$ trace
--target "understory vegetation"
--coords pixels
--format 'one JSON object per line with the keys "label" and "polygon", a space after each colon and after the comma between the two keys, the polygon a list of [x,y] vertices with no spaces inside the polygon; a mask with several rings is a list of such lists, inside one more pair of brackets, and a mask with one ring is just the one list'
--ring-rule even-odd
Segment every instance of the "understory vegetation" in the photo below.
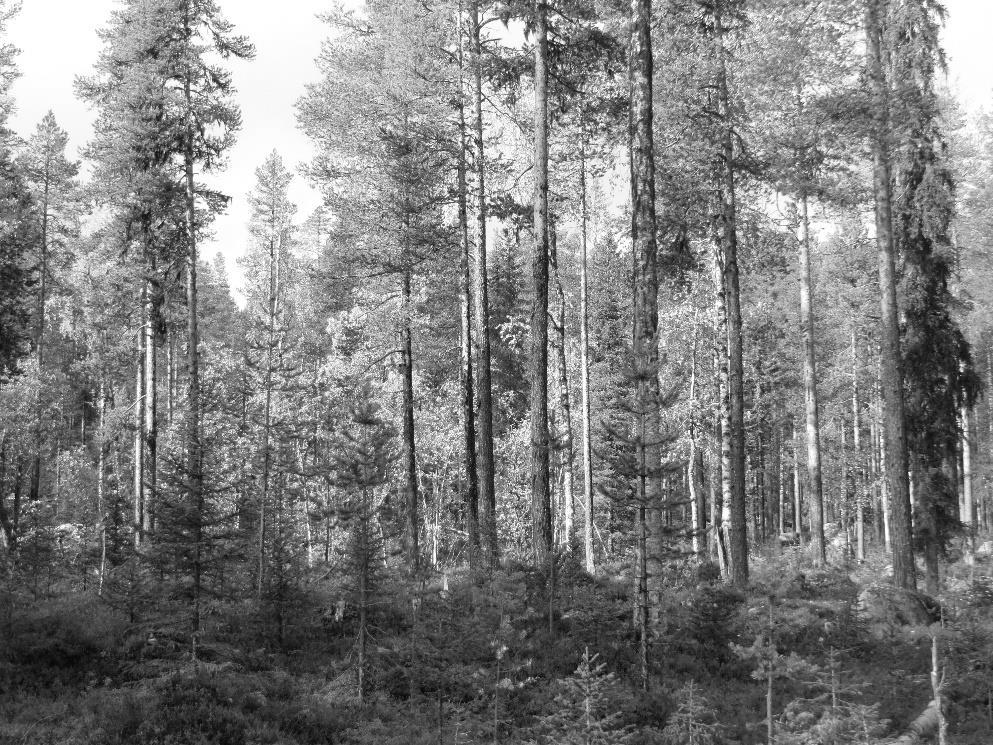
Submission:
{"label": "understory vegetation", "polygon": [[[247,131],[232,70],[259,63],[256,49],[224,15],[219,0],[120,0],[99,30],[100,55],[74,88],[95,116],[77,155],[53,112],[29,134],[11,131],[18,51],[8,33],[17,3],[0,0],[0,742],[67,745],[416,744],[624,745],[988,745],[993,725],[993,119],[964,108],[947,89],[941,3],[929,0],[354,0],[319,17],[326,40],[301,91],[293,114],[313,150],[299,167],[273,149],[237,195],[215,188],[238,136]],[[242,245],[218,240],[214,220],[236,198],[251,212]],[[320,208],[301,215],[289,196],[302,182],[320,197]]]}

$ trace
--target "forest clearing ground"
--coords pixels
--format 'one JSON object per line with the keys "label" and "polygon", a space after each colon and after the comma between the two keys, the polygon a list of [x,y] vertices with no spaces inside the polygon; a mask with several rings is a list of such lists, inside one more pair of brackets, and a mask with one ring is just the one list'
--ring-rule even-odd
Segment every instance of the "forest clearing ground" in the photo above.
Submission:
{"label": "forest clearing ground", "polygon": [[[772,639],[780,655],[794,655],[823,670],[833,663],[846,696],[877,705],[893,736],[922,711],[932,696],[928,677],[931,628],[869,620],[859,609],[859,592],[879,574],[884,558],[871,552],[864,566],[806,570],[802,556],[780,556],[777,563],[756,557],[751,587],[743,594],[718,582],[697,580],[698,570],[688,564],[675,568],[652,649],[654,690],[646,695],[624,681],[634,679],[636,662],[625,565],[619,563],[595,580],[567,561],[560,570],[552,633],[548,629],[544,574],[522,566],[506,566],[483,583],[469,574],[450,574],[447,582],[393,582],[377,612],[371,687],[363,704],[354,695],[351,611],[336,616],[333,593],[313,591],[298,598],[280,648],[269,621],[250,601],[215,604],[194,665],[184,627],[186,608],[174,604],[137,626],[92,593],[32,599],[18,594],[15,612],[5,618],[0,697],[0,743],[103,745],[114,743],[215,743],[437,742],[438,723],[450,742],[458,729],[463,742],[489,741],[494,693],[498,693],[501,742],[521,742],[553,707],[553,698],[587,648],[618,677],[614,705],[641,732],[659,732],[674,710],[678,691],[692,680],[710,703],[727,743],[764,742],[766,690],[742,652],[769,635],[769,597],[773,597]],[[952,742],[981,745],[990,730],[989,694],[993,686],[993,581],[986,556],[972,565],[952,564],[946,576],[944,649]],[[773,704],[778,716],[792,702],[823,698],[824,689],[801,674],[776,679]]]}

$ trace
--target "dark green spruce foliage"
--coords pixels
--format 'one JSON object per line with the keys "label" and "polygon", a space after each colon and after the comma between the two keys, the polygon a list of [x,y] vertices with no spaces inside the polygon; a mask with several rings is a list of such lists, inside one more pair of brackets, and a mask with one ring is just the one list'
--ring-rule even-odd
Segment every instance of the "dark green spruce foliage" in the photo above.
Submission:
{"label": "dark green spruce foliage", "polygon": [[0,153],[0,381],[18,372],[20,359],[27,354],[30,337],[31,301],[37,279],[32,257],[37,234],[34,216],[34,206],[22,177],[16,170],[8,149],[4,146]]}
{"label": "dark green spruce foliage", "polygon": [[949,167],[935,83],[943,60],[938,41],[939,17],[929,2],[902,3],[893,23],[897,120],[905,123],[906,144],[899,156],[895,210],[895,235],[904,263],[901,296],[905,390],[909,445],[916,500],[916,540],[924,552],[929,592],[937,591],[937,559],[959,528],[957,466],[959,431],[958,414],[963,404],[973,405],[981,385],[973,367],[970,347],[953,315],[955,301],[949,286],[955,266],[951,228],[955,207],[953,177]]}

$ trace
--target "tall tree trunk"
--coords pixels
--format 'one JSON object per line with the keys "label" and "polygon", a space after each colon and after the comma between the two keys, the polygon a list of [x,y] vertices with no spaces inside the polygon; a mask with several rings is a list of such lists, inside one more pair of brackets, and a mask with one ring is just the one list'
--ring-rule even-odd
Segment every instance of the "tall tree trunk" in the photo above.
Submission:
{"label": "tall tree trunk", "polygon": [[782,476],[783,472],[782,455],[782,429],[779,409],[777,405],[770,413],[772,419],[769,430],[770,436],[770,460],[768,472],[769,476],[769,493],[768,502],[769,508],[768,521],[770,533],[774,539],[774,543],[778,548],[781,529]]}
{"label": "tall tree trunk", "polygon": [[718,116],[722,127],[716,178],[717,183],[718,213],[715,220],[721,271],[721,286],[725,301],[727,335],[721,340],[727,343],[727,383],[728,415],[725,421],[728,457],[724,464],[730,493],[726,494],[729,523],[726,527],[728,538],[728,556],[733,584],[740,586],[748,584],[748,541],[745,496],[745,406],[740,284],[738,274],[737,207],[735,193],[734,134],[727,77],[727,51],[724,44],[723,2],[714,4],[714,51],[717,62],[717,77],[715,89]]}
{"label": "tall tree trunk", "polygon": [[652,0],[631,0],[631,40],[629,54],[629,141],[631,162],[632,246],[634,261],[634,320],[633,327],[634,371],[636,378],[635,401],[638,499],[637,503],[639,556],[637,592],[642,686],[648,687],[647,650],[649,595],[660,592],[662,539],[660,522],[661,498],[658,488],[661,469],[659,406],[658,305],[658,257],[655,191],[655,159],[653,99]]}
{"label": "tall tree trunk", "polygon": [[866,13],[867,57],[873,112],[875,119],[872,141],[874,194],[881,297],[881,386],[884,405],[886,475],[890,505],[890,541],[893,569],[893,584],[910,591],[917,588],[912,544],[911,509],[908,476],[908,458],[904,416],[902,363],[896,285],[895,249],[893,231],[889,141],[890,137],[888,93],[883,61],[883,22],[888,0],[868,0]]}
{"label": "tall tree trunk", "polygon": [[963,405],[961,410],[962,428],[961,440],[962,460],[963,506],[961,519],[966,528],[967,542],[968,551],[971,556],[975,549],[976,523],[976,515],[973,486],[973,471],[972,466],[975,428],[973,427],[974,421],[972,409],[968,405]]}
{"label": "tall tree trunk", "polygon": [[563,533],[560,544],[567,549],[571,549],[574,531],[575,509],[573,482],[574,460],[574,438],[572,424],[572,406],[568,375],[567,352],[567,338],[565,322],[566,300],[559,270],[556,231],[553,222],[549,227],[550,255],[554,279],[557,306],[554,326],[556,334],[555,348],[556,352],[557,393],[560,422],[556,438],[556,448],[559,454],[559,465],[562,479],[563,521]]}
{"label": "tall tree trunk", "polygon": [[[98,596],[102,597],[106,570],[107,548],[106,511],[106,457],[107,453],[106,426],[106,410],[107,406],[106,385],[103,372],[101,374],[98,397],[98,420],[99,434],[97,440],[97,508],[96,512],[97,518],[96,529],[99,533],[100,541],[100,559],[98,575]],[[0,489],[2,489],[2,482],[0,482]]]}
{"label": "tall tree trunk", "polygon": [[14,527],[16,516],[12,516],[7,510],[5,493],[7,465],[8,439],[7,432],[3,431],[0,437],[0,548],[9,556],[16,547],[16,533]]}
{"label": "tall tree trunk", "polygon": [[532,269],[533,297],[530,324],[530,346],[528,364],[529,389],[532,526],[532,540],[535,566],[544,566],[553,542],[549,474],[549,446],[547,386],[548,340],[548,266],[549,256],[548,213],[548,70],[547,5],[541,0],[535,0],[534,61],[535,87],[535,118],[534,122],[535,168]]}
{"label": "tall tree trunk", "polygon": [[786,483],[789,471],[787,470],[786,459],[784,429],[784,423],[781,421],[777,423],[777,440],[778,478],[778,503],[777,526],[777,542],[785,533],[786,495]]}
{"label": "tall tree trunk", "polygon": [[792,434],[794,474],[793,495],[793,528],[800,546],[804,545],[805,541],[803,529],[803,514],[802,507],[803,501],[802,497],[803,493],[799,454],[799,441],[795,418],[792,423]]}
{"label": "tall tree trunk", "polygon": [[157,483],[157,421],[158,399],[157,331],[158,309],[155,294],[156,290],[153,279],[157,270],[157,264],[154,255],[149,254],[149,271],[152,276],[145,278],[145,291],[143,297],[146,306],[144,310],[145,323],[143,329],[144,337],[143,348],[145,358],[143,367],[145,378],[143,386],[144,447],[144,496],[142,518],[142,531],[144,538],[150,536],[153,530]]}
{"label": "tall tree trunk", "polygon": [[[464,464],[466,477],[464,497],[467,519],[468,551],[470,566],[474,567],[478,564],[480,551],[479,500],[479,479],[477,467],[473,379],[472,348],[474,342],[472,331],[472,279],[471,275],[467,196],[467,170],[466,155],[468,143],[465,113],[464,50],[461,33],[463,10],[461,1],[456,21],[460,30],[458,39],[459,95],[458,106],[460,143],[458,165],[458,214],[459,224],[461,285],[460,290],[460,345],[461,355],[460,382],[462,401]],[[436,564],[437,528],[433,537],[432,563]]]}
{"label": "tall tree trunk", "polygon": [[698,383],[697,364],[698,334],[699,328],[696,317],[694,317],[691,362],[690,390],[689,397],[690,401],[688,482],[691,513],[692,548],[699,561],[704,561],[707,553],[705,499],[704,495],[702,450],[698,442],[698,408],[697,391]]}
{"label": "tall tree trunk", "polygon": [[800,306],[802,331],[804,391],[806,426],[807,464],[809,490],[807,494],[811,529],[811,550],[814,566],[821,567],[826,563],[826,555],[824,535],[824,507],[821,462],[819,408],[816,379],[815,333],[813,312],[810,250],[811,244],[807,194],[802,194],[800,201],[801,215],[800,265]]}
{"label": "tall tree trunk", "polygon": [[852,408],[853,418],[852,427],[853,437],[855,518],[856,548],[856,560],[860,565],[865,559],[864,512],[866,491],[865,456],[862,451],[861,438],[862,425],[860,391],[858,381],[858,358],[855,328],[853,324],[851,332],[852,372]]}
{"label": "tall tree trunk", "polygon": [[[202,423],[201,410],[202,402],[200,372],[200,338],[198,312],[198,288],[197,284],[198,256],[196,214],[195,153],[195,126],[191,85],[193,73],[191,69],[187,69],[184,81],[184,98],[186,110],[186,127],[184,148],[186,259],[187,331],[187,382],[186,463],[187,505],[192,511],[193,565],[193,632],[199,637],[201,618],[201,590],[203,570],[203,542],[205,498],[204,490]],[[184,33],[189,54],[193,39],[190,1],[185,2]]]}
{"label": "tall tree trunk", "polygon": [[[47,151],[43,176],[44,182],[41,209],[42,214],[41,237],[40,275],[37,313],[36,352],[39,380],[42,380],[45,362],[45,345],[46,305],[48,291],[49,237],[49,227],[50,164],[51,156]],[[41,474],[41,452],[43,444],[42,407],[42,386],[39,385],[36,403],[35,439],[30,488],[29,493],[31,501],[35,501],[40,497]]]}
{"label": "tall tree trunk", "polygon": [[401,292],[402,314],[400,335],[402,367],[403,464],[405,483],[405,547],[410,568],[416,571],[419,567],[418,481],[417,476],[415,433],[412,346],[412,324],[411,271],[409,267],[403,271]]}
{"label": "tall tree trunk", "polygon": [[724,40],[725,32],[722,1],[714,4],[715,52],[717,63],[716,97],[717,109],[722,128],[717,171],[718,212],[716,225],[722,269],[722,287],[726,297],[728,386],[729,415],[726,419],[729,457],[724,467],[729,471],[730,498],[729,507],[728,546],[732,582],[740,587],[747,584],[749,577],[745,480],[745,448],[742,325],[737,245],[736,207],[733,125],[727,76],[727,53]]}
{"label": "tall tree trunk", "polygon": [[731,512],[734,468],[732,458],[731,433],[731,408],[729,395],[728,328],[727,295],[725,282],[724,259],[719,247],[714,253],[715,319],[715,354],[717,405],[718,411],[716,430],[717,461],[719,465],[719,484],[720,502],[719,521],[715,522],[715,535],[718,547],[718,556],[724,578],[732,580],[732,568],[729,550],[731,543]]}
{"label": "tall tree trunk", "polygon": [[176,383],[175,336],[171,327],[167,333],[166,351],[167,355],[166,363],[167,365],[167,384],[166,421],[171,433],[174,418]]}
{"label": "tall tree trunk", "polygon": [[484,135],[482,105],[482,48],[479,0],[470,0],[470,33],[473,59],[473,140],[475,154],[476,196],[476,238],[474,246],[474,291],[476,363],[476,390],[478,401],[478,440],[479,500],[482,506],[482,540],[487,559],[491,567],[497,563],[499,552],[496,518],[495,466],[491,366],[491,335],[488,287],[486,225],[487,216]]}
{"label": "tall tree trunk", "polygon": [[[268,285],[266,309],[266,356],[263,380],[264,393],[263,410],[263,425],[261,434],[262,466],[261,490],[258,508],[257,571],[258,576],[257,599],[261,602],[265,585],[266,561],[267,510],[272,486],[274,459],[274,444],[272,434],[272,407],[274,392],[274,376],[276,364],[277,338],[277,318],[279,313],[281,248],[281,231],[273,224],[273,231],[269,237],[268,274]],[[278,539],[278,534],[273,530],[274,544]],[[275,513],[273,519],[275,529]]]}
{"label": "tall tree trunk", "polygon": [[139,306],[139,312],[142,320],[137,337],[137,355],[134,408],[133,473],[133,540],[135,549],[140,550],[143,541],[145,498],[145,420],[144,416],[145,404],[145,366],[146,362],[145,349],[146,338],[145,327],[148,322],[145,298],[148,288],[143,282]]}
{"label": "tall tree trunk", "polygon": [[589,354],[588,269],[588,204],[586,162],[586,137],[585,122],[582,122],[580,161],[580,204],[581,210],[580,255],[580,366],[582,398],[582,418],[583,440],[582,451],[585,517],[584,530],[585,570],[592,575],[595,571],[594,546],[594,524],[591,419]]}

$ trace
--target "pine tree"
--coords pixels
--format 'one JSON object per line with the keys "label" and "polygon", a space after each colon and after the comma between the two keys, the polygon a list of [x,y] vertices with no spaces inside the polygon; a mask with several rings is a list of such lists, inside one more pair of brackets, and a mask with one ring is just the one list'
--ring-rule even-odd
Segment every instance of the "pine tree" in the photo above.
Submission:
{"label": "pine tree", "polygon": [[203,408],[197,300],[198,239],[212,217],[224,206],[225,198],[196,181],[197,171],[208,172],[220,167],[240,122],[230,74],[217,59],[252,56],[253,50],[245,39],[236,35],[213,0],[130,0],[115,12],[102,36],[105,45],[94,76],[79,83],[82,96],[99,107],[97,133],[88,151],[96,163],[94,176],[107,204],[115,209],[123,248],[135,258],[143,285],[140,298],[144,326],[138,346],[140,362],[136,395],[145,413],[136,420],[135,494],[135,533],[138,546],[154,525],[154,504],[147,503],[145,487],[155,499],[157,472],[157,347],[166,280],[178,276],[186,297],[186,380],[181,477],[173,483],[181,490],[190,552],[185,570],[190,572],[193,633],[199,633],[207,514],[204,468]]}
{"label": "pine tree", "polygon": [[380,514],[384,496],[379,489],[387,480],[389,466],[394,457],[393,442],[396,433],[380,415],[371,386],[360,381],[347,397],[354,402],[350,419],[342,428],[336,440],[334,454],[336,486],[344,491],[345,500],[339,511],[339,520],[349,532],[349,545],[347,555],[347,572],[349,583],[349,602],[357,611],[357,637],[355,645],[356,692],[361,701],[370,689],[371,648],[373,617],[381,589],[383,574]]}
{"label": "pine tree", "polygon": [[699,685],[692,680],[676,692],[676,708],[662,733],[663,741],[667,745],[720,745],[722,728],[717,721],[715,709],[705,696]]}
{"label": "pine tree", "polygon": [[616,710],[614,698],[623,692],[615,675],[607,671],[606,665],[586,648],[580,663],[574,672],[559,683],[559,690],[554,699],[555,710],[541,719],[536,729],[538,733],[536,739],[530,742],[540,745],[619,745],[636,742],[633,728],[624,724],[622,714]]}
{"label": "pine tree", "polygon": [[254,553],[257,559],[256,591],[260,601],[266,593],[276,601],[274,605],[281,620],[281,600],[287,589],[287,568],[292,562],[296,521],[290,486],[291,474],[300,469],[294,463],[294,450],[299,447],[298,413],[295,393],[299,390],[300,363],[295,351],[296,326],[295,310],[290,291],[299,277],[293,257],[294,238],[292,221],[296,208],[288,201],[287,190],[292,177],[274,151],[256,171],[256,186],[250,197],[252,212],[250,227],[252,242],[241,262],[245,270],[247,311],[247,347],[245,359],[248,375],[247,388],[250,436],[256,440],[252,479],[254,492],[240,508],[242,526],[255,544]]}
{"label": "pine tree", "polygon": [[334,238],[345,273],[370,280],[360,289],[373,296],[369,305],[378,305],[383,296],[390,298],[395,308],[389,343],[400,390],[404,493],[403,539],[411,571],[419,568],[420,504],[415,417],[415,338],[419,296],[430,269],[438,267],[434,262],[456,257],[458,239],[441,212],[449,200],[456,169],[451,147],[458,137],[457,122],[452,121],[451,101],[457,94],[457,73],[445,49],[450,39],[450,15],[436,7],[422,13],[420,8],[377,0],[367,4],[361,21],[345,11],[326,18],[337,34],[325,45],[319,64],[321,78],[298,103],[300,125],[317,145],[317,155],[307,170],[337,218]]}
{"label": "pine tree", "polygon": [[[39,377],[44,382],[46,361],[47,306],[53,296],[64,294],[64,289],[53,285],[56,277],[61,277],[71,258],[68,251],[68,243],[79,231],[79,206],[75,179],[79,170],[79,164],[69,160],[66,154],[68,135],[57,123],[53,114],[49,112],[38,125],[19,161],[39,213],[38,242],[36,254],[36,269],[38,277],[37,304],[33,320],[34,330],[33,337]],[[43,406],[43,386],[39,386],[39,394],[34,461],[32,467],[30,495],[32,500],[37,500],[41,489],[42,469],[42,450],[45,433]]]}

